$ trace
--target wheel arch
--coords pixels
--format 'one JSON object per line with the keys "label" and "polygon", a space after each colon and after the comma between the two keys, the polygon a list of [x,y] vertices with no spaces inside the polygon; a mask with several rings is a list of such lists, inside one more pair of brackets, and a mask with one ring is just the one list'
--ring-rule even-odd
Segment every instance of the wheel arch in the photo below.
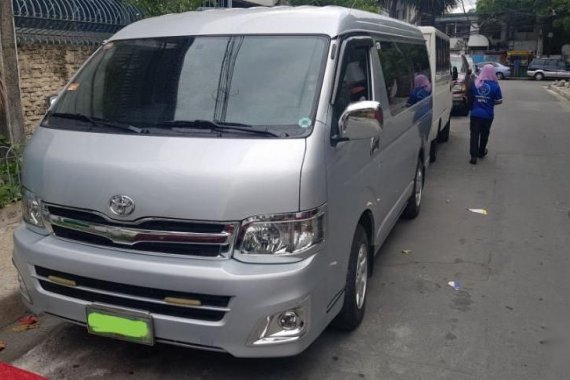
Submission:
{"label": "wheel arch", "polygon": [[427,174],[425,169],[426,167],[425,147],[422,146],[418,154],[418,159],[422,162],[423,170],[423,175],[422,184],[426,183],[425,182],[425,178]]}
{"label": "wheel arch", "polygon": [[375,253],[375,249],[376,249],[374,241],[375,237],[374,236],[374,217],[372,212],[370,209],[366,209],[361,215],[358,222],[358,225],[361,225],[364,229],[367,235],[369,243],[369,261],[368,259],[369,266],[368,271],[369,269],[369,277],[372,276],[373,272],[374,265],[373,265]]}

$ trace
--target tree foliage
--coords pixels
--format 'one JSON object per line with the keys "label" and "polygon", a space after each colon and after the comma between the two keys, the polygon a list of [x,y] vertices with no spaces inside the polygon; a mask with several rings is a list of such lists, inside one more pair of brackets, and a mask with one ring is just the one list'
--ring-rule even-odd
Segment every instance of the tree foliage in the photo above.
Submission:
{"label": "tree foliage", "polygon": [[481,20],[498,21],[503,22],[509,27],[532,26],[553,26],[564,30],[570,33],[570,0],[479,0],[477,3],[477,12]]}
{"label": "tree foliage", "polygon": [[378,13],[380,9],[379,3],[375,0],[290,0],[289,3],[294,6],[303,5],[309,5],[320,6],[333,5],[340,6],[348,8],[358,9],[375,13]]}
{"label": "tree foliage", "polygon": [[202,0],[122,0],[126,3],[135,6],[143,12],[145,17],[149,17],[162,15],[172,13],[179,13],[194,10],[202,5]]}
{"label": "tree foliage", "polygon": [[560,28],[569,33],[570,33],[570,0],[553,0],[552,3],[552,11],[554,18],[555,16],[554,22],[554,26]]}
{"label": "tree foliage", "polygon": [[460,4],[460,0],[383,0],[379,1],[383,8],[387,9],[392,17],[397,17],[397,12],[398,5],[402,5],[414,8],[417,12],[417,21],[421,20],[427,15],[431,20],[428,24],[433,25],[436,17],[441,15]]}

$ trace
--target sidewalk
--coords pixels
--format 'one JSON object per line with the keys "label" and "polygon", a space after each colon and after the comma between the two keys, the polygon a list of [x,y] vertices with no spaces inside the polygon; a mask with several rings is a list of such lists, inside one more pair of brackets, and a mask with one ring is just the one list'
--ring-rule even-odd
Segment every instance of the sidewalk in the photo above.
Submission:
{"label": "sidewalk", "polygon": [[19,223],[21,218],[20,203],[9,205],[0,210],[0,327],[4,326],[12,322],[25,313],[25,308],[21,301],[18,289],[17,272],[12,263],[12,254],[13,244],[12,235]]}

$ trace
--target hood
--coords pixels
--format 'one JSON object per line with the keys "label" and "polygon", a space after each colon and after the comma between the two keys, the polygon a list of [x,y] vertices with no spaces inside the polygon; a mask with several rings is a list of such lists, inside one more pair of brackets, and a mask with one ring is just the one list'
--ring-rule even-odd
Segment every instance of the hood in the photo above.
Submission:
{"label": "hood", "polygon": [[298,211],[300,174],[305,151],[305,139],[256,139],[144,136],[81,132],[42,128],[36,132],[26,149],[24,156],[23,185],[48,203],[95,210],[115,219],[120,218],[110,213],[109,205],[110,198],[115,195],[127,195],[135,201],[135,210],[130,216],[121,220],[133,220],[143,217],[158,217],[213,221],[238,221],[255,215]]}

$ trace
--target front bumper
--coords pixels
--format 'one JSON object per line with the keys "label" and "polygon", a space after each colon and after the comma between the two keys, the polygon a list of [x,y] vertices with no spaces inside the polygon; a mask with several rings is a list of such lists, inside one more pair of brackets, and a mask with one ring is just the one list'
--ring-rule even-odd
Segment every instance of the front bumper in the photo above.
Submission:
{"label": "front bumper", "polygon": [[[322,331],[334,316],[326,313],[328,303],[326,273],[323,269],[329,266],[324,263],[326,251],[296,263],[273,265],[247,264],[232,260],[207,260],[153,256],[100,248],[61,240],[51,236],[42,236],[21,225],[14,234],[14,261],[28,290],[32,303],[27,305],[34,312],[45,312],[81,324],[86,324],[86,308],[91,302],[46,291],[36,277],[36,267],[41,267],[88,278],[128,285],[179,292],[187,292],[231,296],[228,306],[229,310],[220,321],[196,320],[167,315],[152,314],[156,341],[210,350],[223,351],[239,357],[259,357],[288,356],[301,353]],[[310,305],[305,336],[293,342],[272,345],[256,346],[249,344],[252,332],[258,330],[259,323],[268,316],[302,305]]]}

